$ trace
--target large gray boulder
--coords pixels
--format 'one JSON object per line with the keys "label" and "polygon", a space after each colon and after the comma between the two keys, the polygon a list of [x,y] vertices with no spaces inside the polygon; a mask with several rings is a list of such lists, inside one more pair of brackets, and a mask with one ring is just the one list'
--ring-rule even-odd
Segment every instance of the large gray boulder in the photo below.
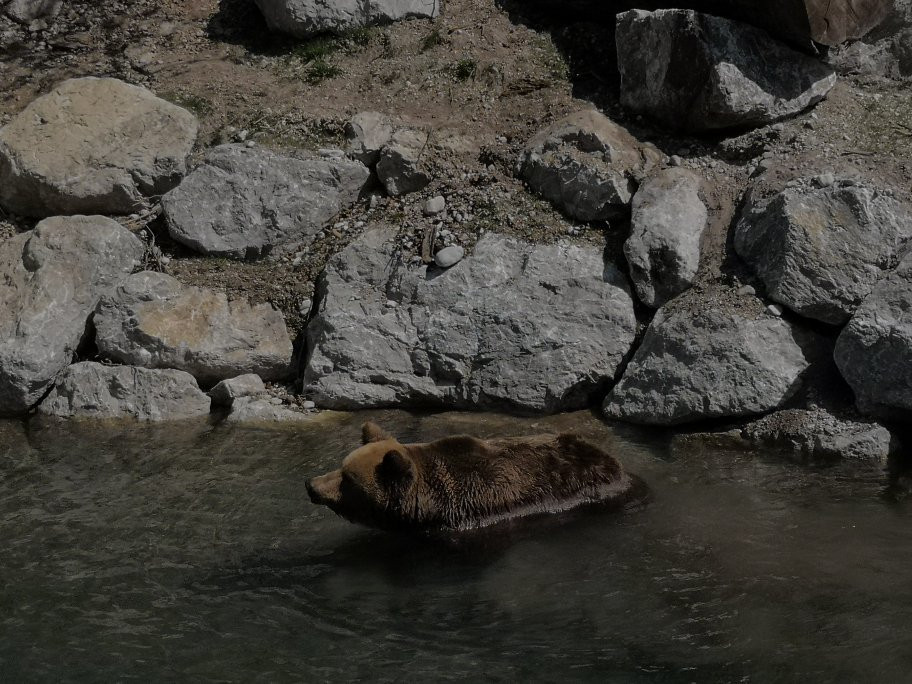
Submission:
{"label": "large gray boulder", "polygon": [[190,372],[202,385],[212,385],[222,380],[253,372],[266,380],[283,380],[289,373],[292,354],[292,345],[282,315],[269,304],[252,305],[242,300],[229,302],[224,293],[183,285],[173,277],[160,273],[144,271],[133,275],[98,303],[94,319],[98,351],[104,357],[121,363],[152,368],[173,368]]}
{"label": "large gray boulder", "polygon": [[113,220],[98,216],[75,216],[44,219],[31,231],[13,236],[0,244],[0,416],[23,414],[38,401],[52,384],[56,375],[69,365],[86,331],[87,321],[102,294],[112,289],[140,263],[144,249],[141,241]]}
{"label": "large gray boulder", "polygon": [[805,316],[832,324],[844,324],[882,276],[896,266],[903,251],[912,237],[912,210],[894,198],[870,185],[847,179],[841,179],[821,187],[811,179],[790,183],[784,190],[770,197],[755,197],[751,193],[736,227],[734,245],[738,254],[763,280],[770,298]]}
{"label": "large gray boulder", "polygon": [[701,239],[707,224],[708,212],[700,196],[701,180],[694,172],[681,168],[669,168],[648,179],[634,196],[632,204],[631,233],[623,248],[637,295],[642,303],[656,309],[693,285],[700,263]]}
{"label": "large gray boulder", "polygon": [[541,131],[528,142],[518,163],[519,173],[531,188],[559,207],[569,217],[585,221],[605,220],[622,212],[630,203],[639,181],[663,156],[653,145],[640,143],[626,130],[595,110],[584,110],[567,116]]}
{"label": "large gray boulder", "polygon": [[764,31],[749,25],[688,10],[669,9],[652,12],[633,10],[617,16],[617,52],[621,78],[621,102],[630,110],[642,113],[672,128],[693,131],[763,125],[797,114],[823,99],[836,82],[836,76],[831,69],[810,56],[797,52],[773,39]]}
{"label": "large gray boulder", "polygon": [[201,166],[197,167],[181,184],[163,197],[162,206],[172,238],[203,254],[245,259],[263,257],[278,249],[286,250],[311,243],[317,233],[344,209],[352,205],[364,190],[369,178],[369,170],[360,162],[342,159],[302,159],[279,155],[262,147],[249,148],[239,144],[221,145],[210,152]]}
{"label": "large gray boulder", "polygon": [[127,366],[110,366],[92,362],[81,362],[68,367],[58,379],[54,388],[39,406],[38,413],[64,418],[89,419],[133,419],[143,421],[165,421],[192,418],[209,415],[210,399],[199,388],[191,374],[176,370],[152,370]]}
{"label": "large gray boulder", "polygon": [[387,23],[410,18],[436,18],[440,12],[440,0],[334,0],[330,3],[323,0],[255,0],[271,30],[302,38],[306,38],[322,33],[340,33],[367,26]]}
{"label": "large gray boulder", "polygon": [[386,406],[437,407],[552,412],[583,407],[613,382],[618,368],[633,343],[636,323],[631,296],[622,274],[603,260],[602,249],[564,244],[534,245],[496,235],[487,235],[477,243],[474,253],[445,271],[433,266],[409,266],[396,248],[393,231],[372,230],[332,259],[319,281],[317,314],[308,327],[309,357],[305,372],[305,393],[320,406],[347,409]]}
{"label": "large gray boulder", "polygon": [[912,417],[912,254],[906,256],[895,271],[880,281],[858,309],[838,338],[835,350],[835,360],[840,371],[854,391],[858,408],[865,413],[906,422]]}
{"label": "large gray boulder", "polygon": [[697,301],[689,297],[685,307],[679,298],[658,311],[623,376],[604,401],[604,412],[608,417],[641,424],[673,425],[715,418],[748,416],[763,413],[779,407],[799,390],[801,377],[809,364],[791,326],[780,318],[755,310],[756,306],[728,307],[709,300]]}
{"label": "large gray boulder", "polygon": [[186,161],[196,139],[198,126],[196,118],[189,112],[157,97],[144,88],[127,84],[117,79],[87,77],[65,81],[45,95],[36,99],[0,131],[0,204],[15,213],[31,216],[90,213],[129,214],[143,207],[148,197],[165,193],[177,184],[186,171]]}

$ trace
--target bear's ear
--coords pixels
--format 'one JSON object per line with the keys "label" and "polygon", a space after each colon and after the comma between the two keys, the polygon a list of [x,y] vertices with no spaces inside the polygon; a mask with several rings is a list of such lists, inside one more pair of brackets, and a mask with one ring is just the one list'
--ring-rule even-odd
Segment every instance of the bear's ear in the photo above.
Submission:
{"label": "bear's ear", "polygon": [[362,443],[367,444],[373,442],[383,441],[392,438],[378,425],[370,420],[362,425]]}
{"label": "bear's ear", "polygon": [[403,481],[411,479],[414,475],[414,466],[410,458],[406,455],[396,450],[390,450],[384,456],[382,461],[377,468],[379,479],[389,484],[402,483]]}

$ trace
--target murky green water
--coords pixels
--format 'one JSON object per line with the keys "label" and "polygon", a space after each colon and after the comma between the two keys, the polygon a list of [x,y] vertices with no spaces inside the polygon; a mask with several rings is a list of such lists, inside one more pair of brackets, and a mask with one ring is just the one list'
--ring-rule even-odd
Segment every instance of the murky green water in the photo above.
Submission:
{"label": "murky green water", "polygon": [[[356,444],[362,416],[341,416],[281,431],[202,427],[77,430],[0,423],[0,681],[416,681],[892,681],[907,681],[912,671],[912,525],[909,508],[880,497],[884,478],[874,471],[811,470],[768,456],[712,452],[669,454],[665,449],[618,437],[587,414],[537,421],[537,430],[575,428],[620,452],[627,466],[649,480],[656,498],[648,508],[627,518],[595,513],[461,548],[429,547],[356,527],[307,502],[304,480],[335,465]],[[484,436],[528,433],[536,421],[460,415],[421,417],[392,413],[377,415],[406,442],[467,430]]]}

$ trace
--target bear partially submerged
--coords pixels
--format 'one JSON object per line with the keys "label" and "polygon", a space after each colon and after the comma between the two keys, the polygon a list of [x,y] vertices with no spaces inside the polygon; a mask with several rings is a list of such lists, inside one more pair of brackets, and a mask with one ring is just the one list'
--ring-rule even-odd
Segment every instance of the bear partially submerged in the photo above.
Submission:
{"label": "bear partially submerged", "polygon": [[450,437],[428,443],[402,444],[382,431],[375,423],[366,423],[362,429],[363,445],[344,458],[341,468],[306,483],[312,502],[326,506],[348,520],[380,529],[427,533],[465,531],[524,516],[565,511],[586,504],[601,504],[615,508],[629,508],[643,503],[648,495],[646,486],[637,476],[627,473],[615,458],[573,434],[545,435],[523,438],[482,440],[467,436]]}

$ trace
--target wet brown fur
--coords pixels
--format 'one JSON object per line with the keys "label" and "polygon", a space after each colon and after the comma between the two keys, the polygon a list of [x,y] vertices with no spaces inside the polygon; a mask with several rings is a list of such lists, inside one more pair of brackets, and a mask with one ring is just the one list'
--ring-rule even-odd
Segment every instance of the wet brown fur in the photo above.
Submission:
{"label": "wet brown fur", "polygon": [[573,434],[545,435],[523,438],[483,440],[467,436],[450,437],[432,442],[402,445],[372,422],[362,426],[363,446],[349,454],[343,461],[342,467],[307,483],[311,498],[350,520],[386,530],[435,531],[466,530],[525,515],[567,510],[583,504],[610,502],[623,506],[644,498],[645,486],[637,477],[627,474],[615,458]]}

